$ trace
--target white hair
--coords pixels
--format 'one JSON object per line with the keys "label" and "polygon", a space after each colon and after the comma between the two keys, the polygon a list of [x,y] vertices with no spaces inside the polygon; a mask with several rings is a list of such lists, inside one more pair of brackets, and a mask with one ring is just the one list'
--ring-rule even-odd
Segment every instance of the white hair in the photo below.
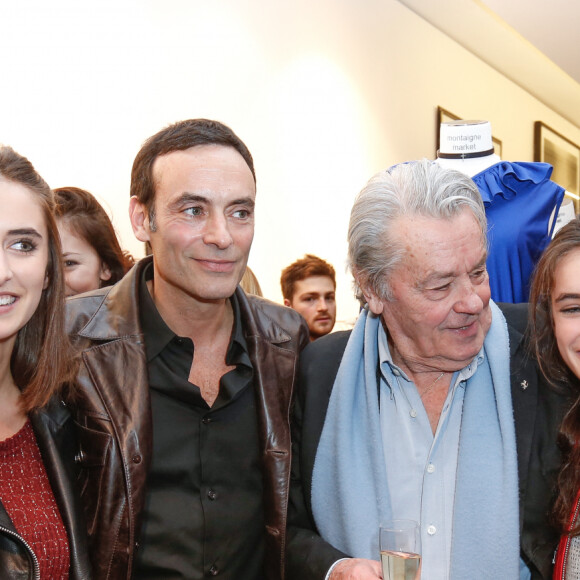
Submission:
{"label": "white hair", "polygon": [[348,233],[348,265],[355,278],[358,298],[362,299],[361,286],[369,289],[378,297],[385,300],[392,298],[388,277],[404,255],[403,247],[392,236],[393,223],[400,217],[416,215],[438,219],[448,219],[460,213],[466,208],[471,211],[480,227],[483,239],[486,244],[487,222],[483,203],[476,185],[469,177],[458,171],[443,168],[435,162],[425,159],[396,165],[373,176],[357,197],[351,211]]}

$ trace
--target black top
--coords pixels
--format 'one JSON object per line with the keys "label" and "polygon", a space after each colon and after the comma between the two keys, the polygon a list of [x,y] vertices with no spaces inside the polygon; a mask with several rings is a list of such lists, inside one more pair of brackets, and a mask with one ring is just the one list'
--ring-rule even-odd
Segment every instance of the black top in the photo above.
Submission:
{"label": "black top", "polygon": [[153,455],[147,482],[147,496],[138,552],[133,576],[140,579],[151,578],[167,580],[180,579],[194,580],[209,576],[231,579],[256,579],[262,577],[264,519],[263,514],[262,481],[252,369],[242,328],[237,300],[231,299],[234,312],[234,326],[226,356],[226,364],[236,367],[221,378],[219,394],[211,408],[203,399],[199,388],[188,381],[194,350],[192,339],[177,336],[163,321],[147,289],[146,281],[152,278],[153,272],[150,266],[144,271],[140,286],[140,319],[145,339],[153,419]]}

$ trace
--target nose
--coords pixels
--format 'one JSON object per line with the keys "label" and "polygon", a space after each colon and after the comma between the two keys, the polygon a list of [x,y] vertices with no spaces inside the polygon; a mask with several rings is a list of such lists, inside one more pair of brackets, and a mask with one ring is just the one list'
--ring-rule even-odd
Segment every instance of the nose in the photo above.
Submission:
{"label": "nose", "polygon": [[484,302],[480,294],[481,284],[477,285],[473,284],[472,280],[468,279],[460,288],[460,294],[455,304],[455,308],[456,312],[474,315],[478,314],[483,310]]}
{"label": "nose", "polygon": [[0,285],[11,279],[13,275],[10,265],[10,262],[7,256],[5,251],[0,251]]}
{"label": "nose", "polygon": [[227,219],[224,215],[213,215],[207,222],[203,237],[204,243],[208,245],[213,245],[220,249],[226,249],[233,243],[233,239],[229,230]]}
{"label": "nose", "polygon": [[319,312],[323,312],[328,310],[328,304],[327,302],[324,298],[320,298],[318,301],[318,305],[317,309]]}

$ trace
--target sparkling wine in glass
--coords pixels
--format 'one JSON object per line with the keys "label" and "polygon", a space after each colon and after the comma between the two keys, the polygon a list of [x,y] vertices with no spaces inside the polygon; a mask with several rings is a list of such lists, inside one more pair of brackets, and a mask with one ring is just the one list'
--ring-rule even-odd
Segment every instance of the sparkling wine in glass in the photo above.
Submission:
{"label": "sparkling wine in glass", "polygon": [[381,525],[379,540],[383,577],[384,580],[420,580],[421,574],[421,549],[420,528],[418,522],[411,520],[391,520]]}

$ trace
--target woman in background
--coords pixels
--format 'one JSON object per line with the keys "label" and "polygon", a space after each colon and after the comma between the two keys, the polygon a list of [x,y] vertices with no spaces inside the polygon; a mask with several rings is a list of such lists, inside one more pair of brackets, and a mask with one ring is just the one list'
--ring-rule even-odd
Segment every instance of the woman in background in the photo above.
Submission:
{"label": "woman in background", "polygon": [[57,224],[62,243],[66,289],[66,295],[70,296],[114,284],[122,278],[134,262],[133,258],[121,248],[108,215],[92,194],[82,189],[74,187],[62,187],[54,190],[56,205]]}
{"label": "woman in background", "polygon": [[256,276],[249,266],[247,266],[240,282],[240,285],[245,292],[251,294],[263,297],[263,294],[260,285]]}
{"label": "woman in background", "polygon": [[59,237],[52,213],[54,205],[52,192],[27,159],[7,147],[0,147],[0,252],[0,579],[80,579],[91,578],[87,555],[85,524],[75,487],[74,467],[75,437],[73,422],[60,397],[63,387],[73,375],[73,365],[64,328],[64,285]]}
{"label": "woman in background", "polygon": [[554,579],[580,579],[580,344],[580,218],[576,217],[559,231],[542,256],[537,266],[532,283],[530,297],[530,317],[533,334],[533,344],[540,367],[545,377],[554,387],[569,390],[572,394],[573,403],[564,418],[560,428],[560,439],[563,455],[563,463],[558,479],[558,494],[554,508],[554,521],[561,531],[562,535],[557,554]]}

